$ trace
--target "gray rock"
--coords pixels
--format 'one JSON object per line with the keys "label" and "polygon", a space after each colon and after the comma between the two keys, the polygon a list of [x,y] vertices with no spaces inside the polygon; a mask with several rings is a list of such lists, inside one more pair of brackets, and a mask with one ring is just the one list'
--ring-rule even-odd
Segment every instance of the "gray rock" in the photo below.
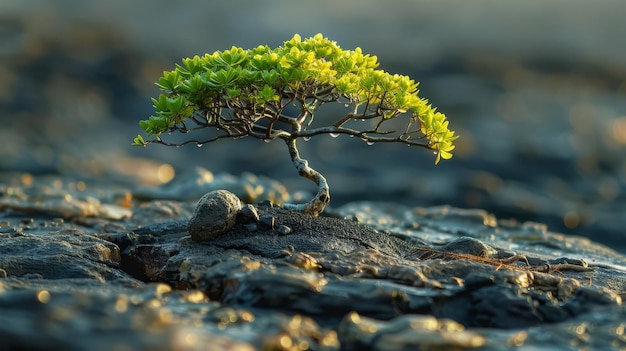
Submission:
{"label": "gray rock", "polygon": [[206,194],[199,200],[194,213],[190,220],[188,229],[192,239],[199,242],[213,239],[229,231],[235,225],[238,213],[241,208],[241,203],[238,197],[232,193],[224,190],[216,190]]}
{"label": "gray rock", "polygon": [[142,203],[133,210],[132,222],[144,227],[148,225],[162,223],[171,220],[189,220],[195,210],[195,203],[185,203],[173,201],[161,200]]}
{"label": "gray rock", "polygon": [[270,230],[274,229],[276,224],[276,220],[274,216],[267,214],[262,214],[259,218],[259,229],[264,230]]}
{"label": "gray rock", "polygon": [[107,241],[97,238],[77,229],[62,229],[64,230],[51,232],[47,235],[34,235],[26,233],[14,234],[0,233],[0,269],[8,278],[17,277],[37,277],[41,279],[76,279],[89,280],[99,283],[117,281],[133,284],[139,283],[130,276],[119,269],[121,259],[119,247]]}
{"label": "gray rock", "polygon": [[34,213],[44,213],[53,216],[60,216],[64,218],[97,217],[115,220],[120,220],[130,218],[132,214],[130,210],[119,205],[103,203],[98,199],[91,196],[82,196],[82,198],[73,197],[69,192],[63,192],[59,191],[60,194],[55,194],[55,197],[50,196],[42,199],[36,195],[31,197],[24,195],[23,199],[7,197],[0,197],[0,211],[10,210]]}
{"label": "gray rock", "polygon": [[446,252],[468,254],[477,256],[482,257],[492,258],[496,257],[497,250],[479,240],[469,237],[461,237],[443,246],[441,250]]}
{"label": "gray rock", "polygon": [[[223,330],[226,326],[240,324],[248,326],[246,318],[255,318],[250,312],[223,308],[218,303],[211,303],[198,291],[181,292],[173,291],[165,284],[150,284],[143,287],[121,289],[108,284],[88,289],[78,289],[67,281],[63,284],[52,283],[27,286],[11,280],[6,285],[7,290],[0,294],[0,336],[4,337],[0,350],[93,350],[97,351],[114,350],[154,350],[163,351],[175,349],[228,351],[233,350],[251,351],[257,348],[240,338],[226,336]],[[190,319],[175,312],[181,309],[189,311],[196,309],[200,317],[218,321],[200,328],[185,326],[176,321],[179,317]],[[278,328],[267,328],[272,333],[279,334]],[[220,316],[229,322],[219,323]],[[235,333],[234,328],[230,328],[231,333]],[[32,334],[37,329],[36,336]]]}
{"label": "gray rock", "polygon": [[276,229],[277,232],[281,235],[287,235],[291,233],[292,231],[293,230],[289,227],[285,225],[279,225]]}
{"label": "gray rock", "polygon": [[241,209],[238,214],[238,222],[244,224],[254,223],[259,221],[259,215],[256,209],[253,205],[249,204],[245,204]]}

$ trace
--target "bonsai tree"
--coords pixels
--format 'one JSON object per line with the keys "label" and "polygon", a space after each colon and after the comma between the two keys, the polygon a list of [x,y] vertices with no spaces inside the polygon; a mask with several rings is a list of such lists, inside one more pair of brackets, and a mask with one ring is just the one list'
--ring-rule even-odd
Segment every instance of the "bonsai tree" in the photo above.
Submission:
{"label": "bonsai tree", "polygon": [[[238,47],[185,59],[171,71],[165,71],[156,84],[164,92],[152,100],[156,114],[139,123],[150,139],[145,139],[140,135],[134,139],[135,146],[155,143],[178,146],[193,143],[199,146],[225,138],[253,137],[267,141],[280,138],[286,143],[292,161],[300,175],[318,184],[317,194],[310,202],[302,204],[282,204],[286,208],[319,215],[330,200],[328,183],[320,173],[309,167],[308,162],[300,156],[296,144],[297,140],[324,134],[335,136],[344,134],[360,138],[367,143],[394,142],[431,149],[436,156],[435,163],[452,157],[453,141],[458,138],[448,127],[446,117],[418,95],[418,83],[406,76],[388,73],[378,69],[377,57],[364,54],[361,49],[343,50],[336,43],[319,34],[304,40],[297,34],[277,49],[262,45],[248,51]],[[321,106],[338,102],[343,109],[334,119],[334,123],[315,127],[313,120]],[[164,134],[195,132],[196,137],[179,143],[163,140]],[[197,131],[211,128],[214,133],[207,135]]]}

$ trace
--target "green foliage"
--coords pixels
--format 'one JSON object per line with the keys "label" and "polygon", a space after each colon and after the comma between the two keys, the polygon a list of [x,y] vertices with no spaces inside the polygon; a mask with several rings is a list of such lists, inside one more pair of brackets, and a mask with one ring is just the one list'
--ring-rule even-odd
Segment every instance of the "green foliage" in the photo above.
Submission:
{"label": "green foliage", "polygon": [[[161,139],[161,134],[176,131],[185,133],[198,129],[212,127],[223,133],[208,140],[190,142],[205,143],[224,137],[239,137],[250,136],[265,139],[282,138],[286,140],[326,133],[342,133],[358,136],[367,142],[394,141],[430,148],[436,152],[436,161],[452,158],[453,142],[457,137],[449,128],[444,114],[436,111],[426,100],[418,96],[418,84],[407,76],[393,75],[378,69],[377,57],[364,54],[361,49],[343,50],[334,42],[319,34],[304,40],[297,34],[280,47],[259,46],[250,50],[234,47],[229,50],[184,59],[173,71],[166,71],[156,84],[163,93],[153,101],[155,115],[139,123],[151,140],[145,140],[139,135],[135,140],[135,145],[145,145],[152,142],[168,144]],[[337,102],[353,106],[352,112],[338,118],[332,126],[307,130],[316,111],[322,104]],[[396,136],[387,136],[392,132],[383,128],[385,122],[403,114],[409,114],[406,128]],[[375,127],[365,130],[357,130],[345,127],[348,121],[362,119],[375,120]],[[290,117],[284,108],[295,105],[301,113]],[[291,128],[277,128],[274,122],[282,122]]]}

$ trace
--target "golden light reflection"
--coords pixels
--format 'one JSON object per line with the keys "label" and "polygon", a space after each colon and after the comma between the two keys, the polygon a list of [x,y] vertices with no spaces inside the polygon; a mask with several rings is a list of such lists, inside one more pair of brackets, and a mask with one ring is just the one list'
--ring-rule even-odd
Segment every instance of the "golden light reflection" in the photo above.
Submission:
{"label": "golden light reflection", "polygon": [[184,339],[185,345],[191,346],[195,346],[198,343],[199,339],[197,334],[189,333],[185,335]]}
{"label": "golden light reflection", "polygon": [[573,211],[568,211],[563,218],[563,222],[566,227],[570,229],[574,229],[579,226],[581,222],[581,218],[579,214],[577,212]]}
{"label": "golden light reflection", "polygon": [[31,186],[33,182],[33,176],[30,174],[26,173],[21,175],[21,183],[26,186]]}
{"label": "golden light reflection", "polygon": [[210,183],[214,181],[214,176],[212,172],[207,170],[205,170],[201,173],[201,177],[199,181],[198,180],[198,184]]}
{"label": "golden light reflection", "polygon": [[263,194],[264,190],[264,187],[261,185],[257,185],[254,189],[254,191],[255,195],[259,195]]}
{"label": "golden light reflection", "polygon": [[284,348],[282,349],[287,349],[293,346],[293,341],[289,336],[285,335],[284,335],[280,337],[279,341],[280,347]]}
{"label": "golden light reflection", "polygon": [[161,185],[172,180],[175,175],[175,170],[171,165],[146,159],[136,158],[122,158],[110,166],[114,168],[113,172],[120,174],[119,175],[132,177],[138,179],[142,185],[155,186]]}
{"label": "golden light reflection", "polygon": [[46,290],[42,290],[37,293],[37,299],[40,303],[45,304],[46,304],[50,301],[51,297],[50,293]]}
{"label": "golden light reflection", "polygon": [[127,311],[129,306],[129,300],[127,296],[123,295],[116,300],[114,308],[116,312],[121,313],[123,313]]}
{"label": "golden light reflection", "polygon": [[161,296],[172,291],[172,289],[170,285],[160,283],[155,287],[154,292],[155,295],[160,297]]}
{"label": "golden light reflection", "polygon": [[521,332],[517,333],[510,338],[508,339],[508,343],[515,346],[519,347],[522,346],[528,337],[528,335],[526,331],[519,331]]}
{"label": "golden light reflection", "polygon": [[145,303],[146,306],[151,309],[157,309],[162,307],[162,302],[156,299],[151,299]]}
{"label": "golden light reflection", "polygon": [[159,321],[162,323],[169,324],[173,322],[174,320],[174,313],[170,310],[166,308],[163,308],[159,310],[157,314],[158,314]]}
{"label": "golden light reflection", "polygon": [[208,300],[207,296],[201,291],[199,290],[195,290],[197,291],[188,292],[185,296],[185,300],[192,303],[198,303],[207,302]]}
{"label": "golden light reflection", "polygon": [[617,119],[612,122],[610,129],[610,135],[613,140],[620,144],[626,144],[626,116]]}
{"label": "golden light reflection", "polygon": [[[247,202],[256,202],[257,198],[254,187],[250,184],[246,183],[247,184],[244,184],[245,193],[247,196],[246,203]],[[247,200],[249,200],[251,201],[247,201]]]}
{"label": "golden light reflection", "polygon": [[587,331],[587,326],[588,326],[586,322],[584,322],[579,325],[575,326],[574,327],[574,332],[579,335],[582,335],[586,333]]}
{"label": "golden light reflection", "polygon": [[134,295],[130,297],[130,303],[134,305],[137,305],[143,302],[143,298],[141,296],[137,295]]}
{"label": "golden light reflection", "polygon": [[175,174],[175,170],[174,169],[171,165],[167,164],[163,164],[158,167],[157,173],[157,177],[160,183],[166,183],[170,181],[174,178]]}
{"label": "golden light reflection", "polygon": [[332,330],[331,330],[319,341],[320,345],[338,348],[339,344],[339,340],[336,331]]}
{"label": "golden light reflection", "polygon": [[133,196],[132,198],[132,193],[128,192],[124,192],[121,196],[117,198],[117,201],[120,206],[124,208],[132,208],[132,202]]}
{"label": "golden light reflection", "polygon": [[255,315],[250,312],[247,311],[243,311],[240,316],[241,320],[245,321],[246,322],[253,322],[255,319]]}

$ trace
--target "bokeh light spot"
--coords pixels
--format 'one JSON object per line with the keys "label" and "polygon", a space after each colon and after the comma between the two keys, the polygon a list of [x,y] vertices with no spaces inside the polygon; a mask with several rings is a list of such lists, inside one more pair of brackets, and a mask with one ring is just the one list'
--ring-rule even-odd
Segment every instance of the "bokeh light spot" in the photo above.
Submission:
{"label": "bokeh light spot", "polygon": [[157,174],[157,175],[159,182],[163,183],[167,183],[173,179],[175,175],[175,171],[174,169],[171,165],[167,164],[162,164],[162,165],[158,167]]}
{"label": "bokeh light spot", "polygon": [[581,222],[581,220],[580,216],[577,212],[573,211],[568,211],[563,218],[563,222],[566,227],[570,229],[573,229],[579,226]]}

